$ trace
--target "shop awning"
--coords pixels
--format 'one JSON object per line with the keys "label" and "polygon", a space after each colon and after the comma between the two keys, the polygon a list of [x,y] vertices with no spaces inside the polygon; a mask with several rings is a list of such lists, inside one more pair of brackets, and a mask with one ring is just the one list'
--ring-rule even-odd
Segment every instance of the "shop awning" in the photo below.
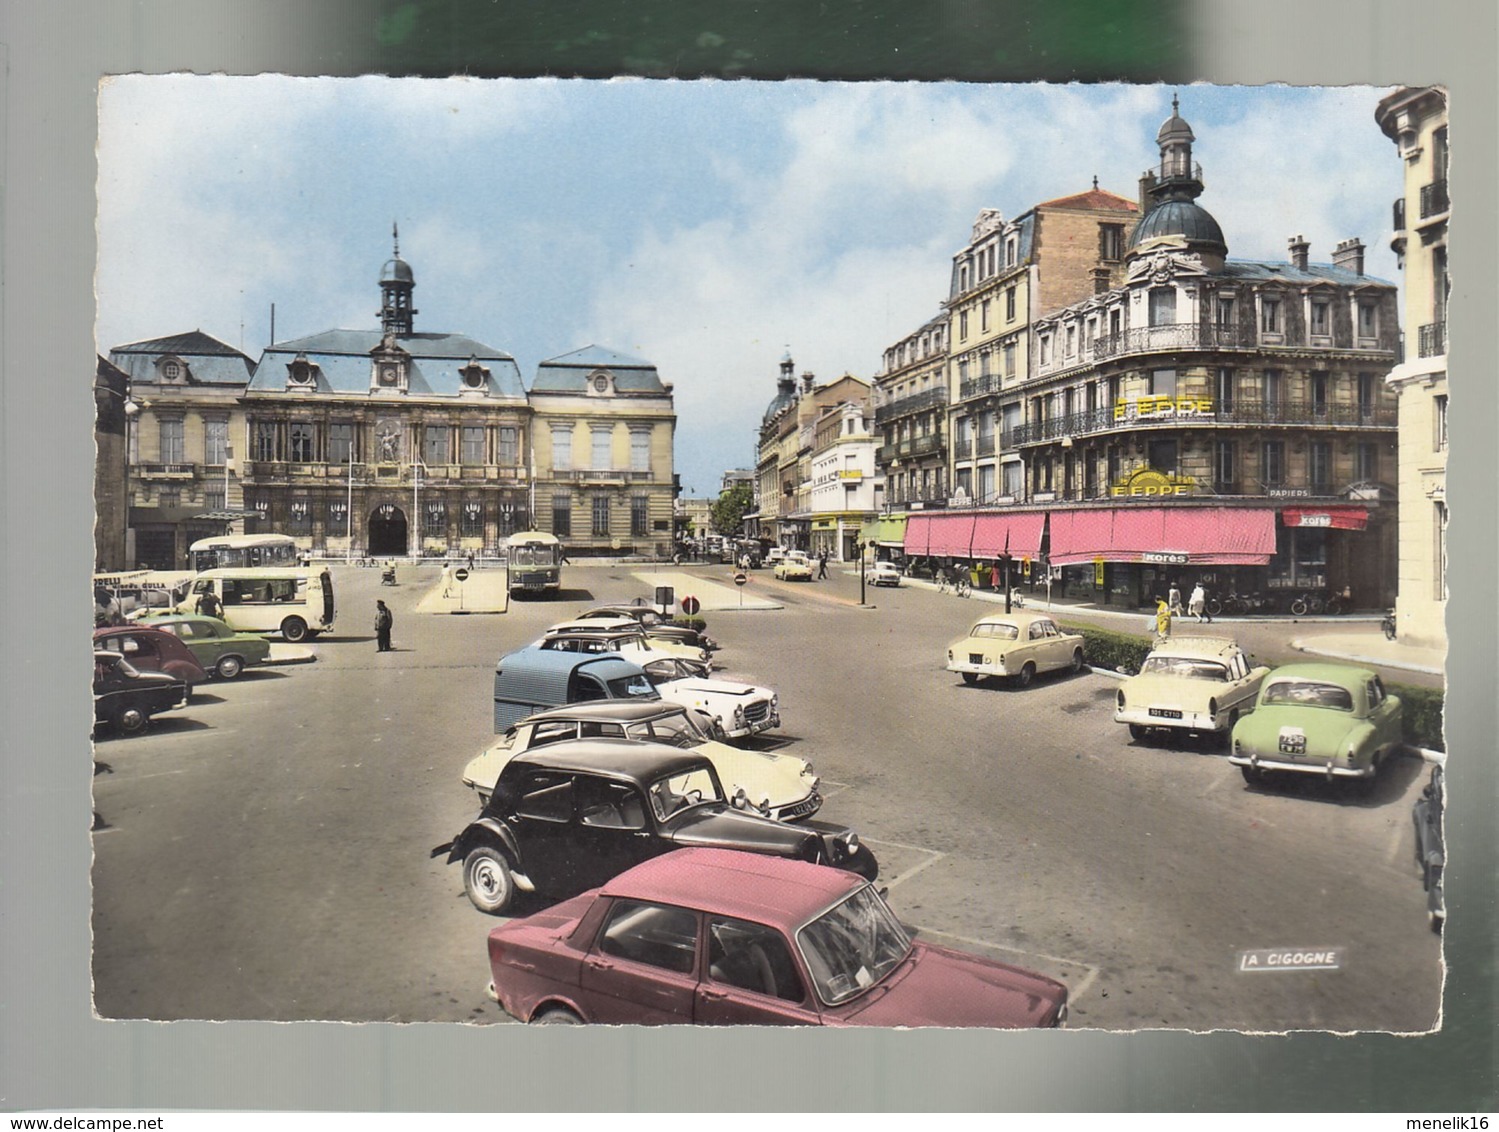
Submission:
{"label": "shop awning", "polygon": [[907,555],[927,556],[929,552],[930,531],[932,515],[910,515],[907,520],[904,538],[904,548]]}
{"label": "shop awning", "polygon": [[969,557],[975,519],[973,513],[947,514],[932,517],[929,539],[929,554],[942,557]]}
{"label": "shop awning", "polygon": [[1014,559],[1039,557],[1045,518],[1045,512],[1028,512],[1016,514],[979,514],[976,519],[972,537],[972,551],[970,557],[987,559],[1000,557],[1007,551]]}
{"label": "shop awning", "polygon": [[1285,527],[1329,528],[1347,530],[1363,530],[1367,527],[1368,513],[1367,508],[1348,506],[1284,508],[1281,513],[1282,523]]}
{"label": "shop awning", "polygon": [[1121,508],[1050,512],[1050,562],[1054,565],[1078,564],[1096,559],[1118,562],[1154,562],[1178,565],[1266,565],[1275,552],[1275,510],[1210,507]]}

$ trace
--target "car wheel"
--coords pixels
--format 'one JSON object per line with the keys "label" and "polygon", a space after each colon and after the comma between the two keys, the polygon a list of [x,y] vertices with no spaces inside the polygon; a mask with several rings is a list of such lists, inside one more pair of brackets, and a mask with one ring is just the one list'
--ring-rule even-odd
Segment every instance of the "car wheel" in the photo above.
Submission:
{"label": "car wheel", "polygon": [[112,718],[113,724],[121,734],[130,735],[138,734],[146,730],[149,722],[149,714],[137,707],[127,705],[116,710]]}
{"label": "car wheel", "polygon": [[965,685],[975,685],[979,679],[978,674],[970,672],[963,672],[961,675]]}
{"label": "car wheel", "polygon": [[239,676],[243,668],[243,662],[241,658],[232,655],[221,657],[216,666],[216,672],[219,678],[226,680],[232,680]]}
{"label": "car wheel", "polygon": [[1020,688],[1026,688],[1031,684],[1037,671],[1033,662],[1027,662],[1020,671],[1014,678],[1015,685]]}
{"label": "car wheel", "polygon": [[556,1006],[545,1008],[532,1018],[532,1024],[551,1024],[578,1025],[583,1024],[583,1020],[571,1010],[564,1007]]}
{"label": "car wheel", "polygon": [[1070,664],[1070,671],[1075,674],[1082,670],[1084,663],[1084,656],[1082,647],[1074,648]]}
{"label": "car wheel", "polygon": [[306,622],[299,617],[288,617],[281,624],[281,634],[286,641],[295,643],[303,641],[308,636],[308,627]]}
{"label": "car wheel", "polygon": [[1142,725],[1131,723],[1128,726],[1131,739],[1142,743],[1146,741],[1149,733],[1148,728]]}
{"label": "car wheel", "polygon": [[493,915],[501,914],[510,903],[515,890],[514,881],[507,861],[502,853],[494,846],[482,845],[470,851],[465,859],[463,876],[465,891],[474,906],[483,912]]}

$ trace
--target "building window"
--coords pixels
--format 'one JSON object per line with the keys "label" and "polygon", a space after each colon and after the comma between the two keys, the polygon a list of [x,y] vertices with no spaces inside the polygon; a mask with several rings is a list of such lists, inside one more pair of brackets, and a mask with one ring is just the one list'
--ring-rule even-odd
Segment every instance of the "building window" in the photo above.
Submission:
{"label": "building window", "polygon": [[327,508],[327,516],[326,521],[329,534],[348,535],[348,520],[349,514],[346,500],[329,500]]}
{"label": "building window", "polygon": [[1264,486],[1279,486],[1285,483],[1285,446],[1283,441],[1264,441],[1262,452],[1262,482]]}
{"label": "building window", "polygon": [[429,465],[446,465],[448,461],[448,426],[434,426],[430,425],[425,428],[424,437],[423,459]]}
{"label": "building window", "polygon": [[1114,224],[1100,224],[1100,259],[1106,262],[1116,262],[1122,259],[1124,240],[1124,230],[1122,225]]}
{"label": "building window", "polygon": [[1215,463],[1215,472],[1216,490],[1220,492],[1232,492],[1237,484],[1237,446],[1234,440],[1220,440],[1216,442]]}
{"label": "building window", "polygon": [[1261,298],[1261,332],[1269,334],[1279,334],[1281,330],[1281,299],[1269,296]]}
{"label": "building window", "polygon": [[960,340],[966,340],[968,336],[968,312],[964,311],[960,313],[959,327],[960,331]]}
{"label": "building window", "polygon": [[310,422],[292,422],[289,427],[290,455],[291,462],[308,463],[314,460],[314,425]]}
{"label": "building window", "polygon": [[290,502],[288,511],[289,525],[289,533],[296,535],[309,535],[311,531],[311,519],[309,502],[305,499],[295,499]]}
{"label": "building window", "polygon": [[552,505],[552,533],[560,538],[570,536],[570,527],[571,503],[570,496],[565,493],[558,493],[553,496]]}
{"label": "building window", "polygon": [[1006,289],[1005,295],[1006,309],[1006,321],[1013,322],[1016,317],[1016,287],[1011,287]]}
{"label": "building window", "polygon": [[171,509],[179,507],[181,503],[181,492],[179,488],[173,487],[163,487],[159,489],[157,499],[158,507],[162,509]]}
{"label": "building window", "polygon": [[1447,420],[1448,400],[1448,394],[1439,394],[1433,398],[1434,446],[1435,451],[1445,451],[1448,446],[1448,424]]}
{"label": "building window", "polygon": [[570,470],[572,463],[572,427],[560,427],[553,425],[551,429],[552,455],[552,468],[557,471]]}
{"label": "building window", "polygon": [[463,503],[461,514],[461,536],[468,538],[482,537],[484,532],[483,517],[483,505],[477,501],[467,501]]}
{"label": "building window", "polygon": [[967,467],[957,469],[955,475],[955,486],[954,495],[961,494],[971,498],[972,492],[972,469]]}
{"label": "building window", "polygon": [[1172,325],[1176,324],[1176,290],[1172,288],[1153,288],[1149,293],[1149,325],[1153,327]]}
{"label": "building window", "polygon": [[1448,520],[1448,508],[1444,501],[1434,501],[1434,510],[1433,514],[1435,545],[1434,578],[1434,596],[1436,600],[1444,601],[1448,598],[1446,535]]}
{"label": "building window", "polygon": [[984,299],[981,304],[980,308],[981,318],[981,331],[988,331],[989,327],[989,315],[991,303],[990,299]]}
{"label": "building window", "polygon": [[649,532],[649,496],[638,495],[631,498],[631,534],[635,537],[646,537]]}
{"label": "building window", "polygon": [[1360,482],[1377,482],[1379,476],[1378,445],[1372,442],[1360,442],[1356,448],[1355,479]]}
{"label": "building window", "polygon": [[205,487],[203,497],[205,509],[209,511],[223,510],[227,507],[225,489],[223,483],[219,483]]}
{"label": "building window", "polygon": [[1076,326],[1072,324],[1068,324],[1065,330],[1066,356],[1068,359],[1076,355]]}
{"label": "building window", "polygon": [[1149,385],[1148,392],[1153,396],[1175,397],[1177,389],[1177,372],[1173,369],[1157,369],[1150,372],[1148,380]]}
{"label": "building window", "polygon": [[1374,373],[1362,372],[1357,375],[1357,403],[1359,413],[1366,423],[1373,416],[1376,386]]}
{"label": "building window", "polygon": [[226,462],[226,454],[228,443],[228,420],[205,420],[204,425],[204,461],[206,465],[223,466]]}
{"label": "building window", "polygon": [[1318,337],[1327,337],[1331,335],[1330,318],[1330,301],[1323,299],[1313,299],[1310,303],[1310,313],[1309,326],[1311,335]]}
{"label": "building window", "polygon": [[460,435],[461,440],[460,457],[462,464],[472,466],[485,464],[485,426],[464,425]]}
{"label": "building window", "polygon": [[1151,439],[1148,446],[1149,467],[1169,475],[1177,473],[1179,460],[1179,441],[1174,438]]}
{"label": "building window", "polygon": [[1116,341],[1122,332],[1122,311],[1117,307],[1109,310],[1109,333]]}
{"label": "building window", "polygon": [[1284,396],[1284,373],[1277,369],[1266,369],[1263,374],[1262,403],[1265,419],[1273,421],[1280,419]]}
{"label": "building window", "polygon": [[1235,323],[1235,300],[1231,297],[1219,297],[1216,301],[1216,325],[1221,330],[1233,329]]}
{"label": "building window", "polygon": [[605,494],[595,494],[592,499],[592,536],[597,537],[607,537],[610,532],[610,517],[609,496]]}
{"label": "building window", "polygon": [[439,499],[426,501],[424,507],[424,534],[431,536],[440,536],[446,533],[446,508],[445,501]]}
{"label": "building window", "polygon": [[1330,494],[1332,463],[1332,444],[1326,441],[1313,441],[1310,446],[1309,465],[1309,477],[1311,486],[1317,494]]}
{"label": "building window", "polygon": [[1357,328],[1358,337],[1362,339],[1373,339],[1377,337],[1378,330],[1377,305],[1371,301],[1360,301],[1357,305]]}
{"label": "building window", "polygon": [[591,451],[591,468],[595,470],[603,470],[612,468],[612,426],[604,425],[595,425],[590,427]]}
{"label": "building window", "polygon": [[1236,385],[1235,371],[1228,367],[1222,367],[1217,370],[1216,389],[1217,409],[1219,413],[1227,415],[1232,413],[1234,408]]}
{"label": "building window", "polygon": [[651,434],[644,429],[637,429],[630,433],[630,471],[637,472],[651,472]]}
{"label": "building window", "polygon": [[979,467],[978,495],[978,502],[991,502],[995,495],[995,467],[991,464]]}
{"label": "building window", "polygon": [[353,453],[353,424],[346,422],[339,422],[328,425],[328,448],[327,461],[331,463],[349,463]]}
{"label": "building window", "polygon": [[166,464],[175,464],[184,462],[184,427],[182,418],[161,418],[159,422],[159,462]]}
{"label": "building window", "polygon": [[[518,428],[510,426],[503,426],[499,429],[498,460],[502,466],[516,466],[519,462]],[[553,436],[554,452],[557,441],[555,431]],[[570,447],[570,432],[566,442]]]}
{"label": "building window", "polygon": [[1052,342],[1050,333],[1040,336],[1039,343],[1039,364],[1043,366],[1048,365],[1051,360],[1051,352]]}
{"label": "building window", "polygon": [[1018,245],[1015,237],[1010,237],[1006,240],[1005,249],[1005,260],[1006,266],[1015,266],[1017,262],[1017,257]]}
{"label": "building window", "polygon": [[254,429],[254,459],[258,461],[274,461],[278,458],[276,448],[277,430],[275,422],[256,422]]}
{"label": "building window", "polygon": [[1320,418],[1326,416],[1328,409],[1328,391],[1329,375],[1324,371],[1313,371],[1310,376],[1310,386],[1312,407],[1314,415]]}

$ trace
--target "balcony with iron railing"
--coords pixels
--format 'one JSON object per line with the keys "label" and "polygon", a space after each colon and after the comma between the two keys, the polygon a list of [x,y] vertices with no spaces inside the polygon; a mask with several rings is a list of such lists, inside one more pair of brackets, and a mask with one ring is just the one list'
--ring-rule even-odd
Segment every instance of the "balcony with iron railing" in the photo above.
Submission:
{"label": "balcony with iron railing", "polygon": [[1195,349],[1251,349],[1259,346],[1258,336],[1251,330],[1245,330],[1237,326],[1204,325],[1196,323],[1177,323],[1165,325],[1138,327],[1097,336],[1092,342],[1091,353],[1093,360],[1170,350]]}
{"label": "balcony with iron railing", "polygon": [[1421,187],[1419,200],[1421,220],[1425,221],[1448,213],[1450,205],[1447,179],[1440,179]]}
{"label": "balcony with iron railing", "polygon": [[1397,425],[1396,406],[1352,405],[1286,401],[1271,403],[1243,401],[1206,410],[1195,409],[1184,412],[1173,408],[1147,412],[1130,412],[1129,403],[1021,424],[1013,432],[1014,447],[1048,443],[1066,437],[1075,438],[1102,433],[1130,431],[1143,428],[1237,425],[1392,429]]}
{"label": "balcony with iron railing", "polygon": [[1430,324],[1419,326],[1418,341],[1419,357],[1424,358],[1440,356],[1446,354],[1446,344],[1445,321],[1441,321]]}
{"label": "balcony with iron railing", "polygon": [[943,433],[935,432],[880,446],[876,453],[877,462],[883,466],[895,459],[913,458],[941,453],[943,449]]}
{"label": "balcony with iron railing", "polygon": [[987,374],[960,383],[959,397],[960,401],[967,401],[976,397],[999,393],[1001,380],[998,374]]}
{"label": "balcony with iron railing", "polygon": [[196,473],[197,467],[196,463],[176,462],[157,462],[136,465],[135,474],[142,478],[191,479]]}
{"label": "balcony with iron railing", "polygon": [[875,413],[875,423],[877,427],[891,420],[929,409],[945,406],[948,400],[947,388],[943,386],[937,386],[897,398],[877,407]]}

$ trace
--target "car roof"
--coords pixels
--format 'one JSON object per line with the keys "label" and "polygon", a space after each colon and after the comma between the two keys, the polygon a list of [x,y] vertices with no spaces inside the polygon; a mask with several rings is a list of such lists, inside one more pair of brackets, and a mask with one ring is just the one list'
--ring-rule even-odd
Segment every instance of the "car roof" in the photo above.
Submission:
{"label": "car roof", "polygon": [[681,705],[661,700],[641,700],[632,698],[624,700],[588,701],[551,708],[527,717],[516,724],[546,720],[593,720],[617,722],[630,722],[655,718],[684,711]]}
{"label": "car roof", "polygon": [[582,653],[528,646],[502,656],[497,663],[497,671],[513,670],[547,673],[568,673],[580,666],[597,666],[606,679],[621,675],[644,674],[640,667],[616,653]]}
{"label": "car roof", "polygon": [[1054,617],[1049,613],[1037,613],[1015,612],[1013,613],[995,613],[982,616],[973,622],[973,626],[993,623],[1010,624],[1023,628],[1037,621],[1055,621]]}
{"label": "car roof", "polygon": [[651,859],[620,874],[603,886],[604,896],[665,902],[718,914],[736,916],[796,929],[866,882],[853,873],[804,861],[725,849],[684,848]]}
{"label": "car roof", "polygon": [[1228,638],[1211,637],[1173,636],[1170,640],[1152,649],[1151,654],[1169,657],[1215,659],[1240,651],[1236,641]]}
{"label": "car roof", "polygon": [[1377,675],[1372,669],[1349,665],[1313,662],[1287,665],[1275,668],[1266,678],[1266,683],[1287,679],[1311,680],[1342,685],[1362,685],[1366,680]]}
{"label": "car roof", "polygon": [[585,620],[556,623],[548,628],[545,635],[583,636],[606,639],[633,638],[643,635],[639,625],[632,620],[628,625],[611,626],[607,621],[597,625]]}
{"label": "car roof", "polygon": [[635,740],[599,738],[552,743],[515,755],[509,766],[522,765],[567,771],[588,772],[641,781],[710,764],[702,755],[663,744]]}

